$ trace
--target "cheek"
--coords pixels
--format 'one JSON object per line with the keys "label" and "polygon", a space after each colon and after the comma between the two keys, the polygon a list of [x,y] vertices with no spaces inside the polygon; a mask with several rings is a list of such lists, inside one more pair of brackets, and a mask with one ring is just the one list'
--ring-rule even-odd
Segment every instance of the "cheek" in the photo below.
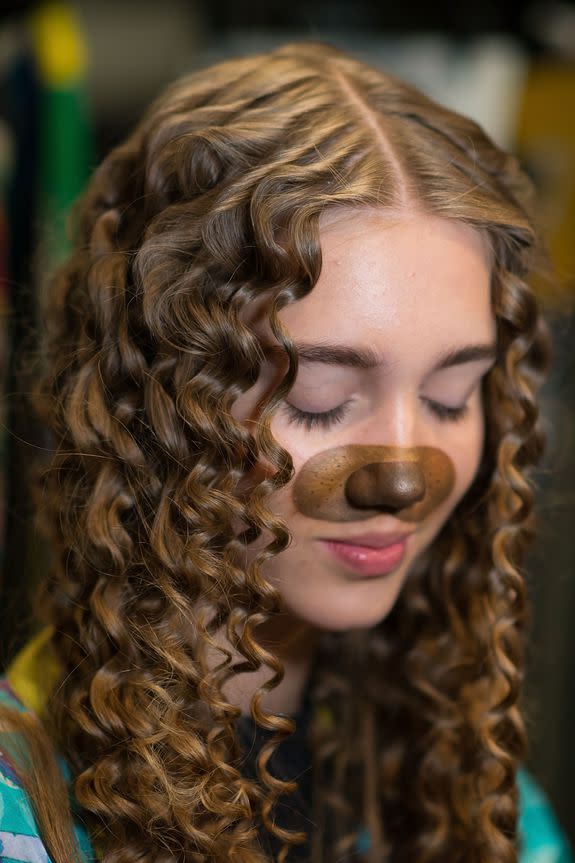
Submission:
{"label": "cheek", "polygon": [[293,488],[302,467],[314,453],[312,449],[296,445],[290,440],[288,435],[282,433],[281,428],[275,428],[273,419],[270,427],[273,435],[278,444],[284,448],[291,456],[293,465],[293,475],[290,481],[281,488],[271,493],[267,499],[266,503],[272,511],[285,519],[289,528],[294,518],[297,519],[300,514],[295,504],[293,496]]}
{"label": "cheek", "polygon": [[[274,513],[285,520],[289,527],[293,519],[299,515],[293,499],[292,492],[297,476],[302,467],[322,446],[305,446],[300,442],[295,443],[289,429],[285,427],[285,423],[277,414],[271,418],[270,429],[274,440],[291,455],[294,471],[291,481],[281,488],[270,493],[266,499],[266,506]],[[240,484],[240,490],[247,492],[262,481],[271,477],[276,471],[272,463],[261,455],[259,460]],[[271,534],[264,530],[265,542],[270,541]],[[257,547],[266,544],[262,538]]]}
{"label": "cheek", "polygon": [[450,496],[433,512],[422,526],[422,539],[423,545],[420,550],[429,547],[442,528],[448,521],[456,507],[472,485],[481,461],[484,437],[484,425],[482,416],[475,422],[466,422],[462,427],[456,439],[452,439],[449,446],[445,445],[445,452],[449,455],[453,462],[455,470],[455,482]]}
{"label": "cheek", "polygon": [[468,490],[475,477],[481,461],[484,441],[484,421],[482,415],[478,415],[476,421],[468,424],[458,443],[449,454],[454,462],[456,473],[456,479],[451,501],[452,506],[455,506]]}

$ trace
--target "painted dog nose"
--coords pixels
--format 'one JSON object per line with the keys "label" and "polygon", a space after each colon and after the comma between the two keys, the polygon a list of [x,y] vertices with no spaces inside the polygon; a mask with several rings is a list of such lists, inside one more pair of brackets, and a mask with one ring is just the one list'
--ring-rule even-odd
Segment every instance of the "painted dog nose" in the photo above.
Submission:
{"label": "painted dog nose", "polygon": [[390,512],[397,512],[423,500],[426,492],[425,474],[417,461],[391,461],[389,462],[374,462],[361,466],[349,476],[345,485],[345,495],[350,505],[359,508],[379,509]]}

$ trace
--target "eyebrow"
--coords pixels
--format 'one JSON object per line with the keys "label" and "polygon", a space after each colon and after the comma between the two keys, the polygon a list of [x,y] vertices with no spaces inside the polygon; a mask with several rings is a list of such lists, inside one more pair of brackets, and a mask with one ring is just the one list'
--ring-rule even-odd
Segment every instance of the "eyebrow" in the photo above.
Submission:
{"label": "eyebrow", "polygon": [[[371,348],[358,348],[347,345],[325,342],[316,344],[304,342],[294,344],[297,351],[300,363],[319,363],[342,366],[364,370],[375,368],[386,364],[384,359]],[[495,360],[497,353],[496,345],[492,343],[468,344],[458,348],[452,348],[441,354],[433,367],[433,371],[437,371],[465,363],[488,360]],[[272,357],[285,358],[285,353],[279,345],[268,345],[265,350],[266,355]]]}

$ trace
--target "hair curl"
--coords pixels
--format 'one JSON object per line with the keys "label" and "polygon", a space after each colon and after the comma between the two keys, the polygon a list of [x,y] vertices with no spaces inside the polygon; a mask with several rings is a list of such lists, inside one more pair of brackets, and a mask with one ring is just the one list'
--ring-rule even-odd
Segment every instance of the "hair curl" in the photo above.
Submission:
{"label": "hair curl", "polygon": [[[42,508],[56,555],[44,594],[64,677],[48,705],[51,733],[72,767],[77,802],[91,818],[92,833],[105,863],[156,863],[180,860],[261,862],[266,859],[256,839],[262,826],[284,842],[283,853],[301,839],[273,824],[274,804],[289,787],[265,767],[273,750],[295,727],[290,719],[264,712],[260,698],[282,678],[282,662],[258,643],[254,630],[280,608],[279,596],[261,574],[261,565],[288,546],[288,527],[266,507],[266,497],[293,476],[292,459],[270,434],[269,417],[292,385],[297,369],[296,351],[278,319],[278,310],[311,292],[321,270],[318,218],[327,207],[410,207],[472,225],[489,238],[499,357],[485,384],[486,444],[477,478],[410,579],[389,616],[369,632],[324,635],[313,699],[334,707],[339,722],[313,728],[316,824],[332,823],[335,844],[328,848],[320,825],[313,839],[313,863],[348,858],[361,823],[371,830],[370,863],[511,863],[517,860],[517,768],[525,755],[525,731],[520,708],[526,604],[521,564],[533,527],[530,469],[542,452],[535,393],[546,362],[546,336],[535,298],[526,281],[538,247],[528,185],[515,160],[499,149],[474,122],[439,106],[413,88],[326,45],[292,44],[268,54],[230,61],[180,80],[157,100],[133,134],[99,166],[77,212],[75,252],[51,282],[46,370],[40,408],[55,437],[55,456],[45,475]],[[231,415],[233,402],[258,379],[263,354],[254,333],[242,321],[242,311],[266,295],[272,332],[289,357],[288,372],[266,403],[253,433]],[[234,723],[239,712],[221,693],[231,674],[268,665],[273,677],[253,698],[253,717],[274,733],[258,757],[259,782],[243,777]],[[236,490],[262,456],[275,471],[243,497]],[[241,565],[241,552],[267,528],[275,538],[248,567]],[[221,626],[244,661],[240,667],[213,637]],[[222,660],[215,668],[206,655],[214,648]]]}

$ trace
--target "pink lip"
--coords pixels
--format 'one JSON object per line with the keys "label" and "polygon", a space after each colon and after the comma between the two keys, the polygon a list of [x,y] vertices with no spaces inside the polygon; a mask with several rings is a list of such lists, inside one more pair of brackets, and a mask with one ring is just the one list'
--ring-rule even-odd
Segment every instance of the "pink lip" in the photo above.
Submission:
{"label": "pink lip", "polygon": [[356,537],[353,541],[321,540],[324,546],[330,554],[346,566],[359,574],[366,576],[385,575],[395,570],[400,564],[405,554],[409,534],[402,533],[386,534],[365,534],[360,537]]}
{"label": "pink lip", "polygon": [[350,537],[340,540],[336,540],[329,538],[328,541],[345,543],[347,545],[353,545],[378,549],[383,549],[407,539],[411,534],[411,532],[397,532],[381,533],[372,532],[361,534],[355,537]]}

